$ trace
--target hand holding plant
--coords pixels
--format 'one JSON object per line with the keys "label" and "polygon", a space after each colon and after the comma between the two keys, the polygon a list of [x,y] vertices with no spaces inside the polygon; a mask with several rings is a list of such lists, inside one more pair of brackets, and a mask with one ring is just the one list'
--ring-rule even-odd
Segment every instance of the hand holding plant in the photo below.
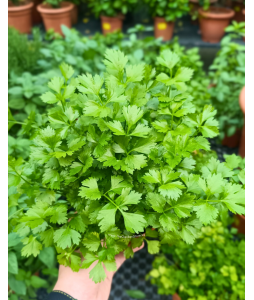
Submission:
{"label": "hand holding plant", "polygon": [[[192,102],[193,98],[187,92],[187,83],[192,76],[193,71],[183,66],[176,67],[179,60],[178,55],[168,50],[163,51],[158,59],[159,63],[169,69],[168,75],[164,73],[156,74],[155,69],[146,64],[128,65],[128,59],[121,51],[107,49],[104,62],[106,69],[104,77],[88,74],[72,78],[74,70],[64,62],[60,67],[62,77],[54,77],[48,84],[50,90],[41,96],[42,101],[53,106],[48,112],[46,124],[31,123],[30,128],[36,128],[29,162],[23,163],[22,159],[9,158],[9,186],[17,186],[16,198],[26,195],[26,210],[18,213],[15,231],[23,237],[22,256],[38,255],[43,247],[54,246],[58,253],[58,262],[76,272],[83,268],[87,269],[96,262],[88,275],[96,284],[106,279],[105,269],[111,273],[117,270],[115,256],[123,251],[126,258],[133,257],[133,249],[141,246],[144,240],[148,243],[148,252],[152,254],[158,253],[161,244],[166,244],[182,240],[189,244],[193,244],[203,225],[209,224],[217,218],[220,212],[228,209],[234,213],[244,214],[244,191],[241,184],[233,184],[227,181],[232,175],[231,168],[216,161],[209,161],[200,175],[195,173],[195,161],[191,155],[193,151],[201,149],[210,150],[208,139],[218,135],[218,124],[214,117],[216,113],[212,106],[205,106],[202,112],[196,113],[196,109]],[[82,253],[85,261],[80,261]]]}

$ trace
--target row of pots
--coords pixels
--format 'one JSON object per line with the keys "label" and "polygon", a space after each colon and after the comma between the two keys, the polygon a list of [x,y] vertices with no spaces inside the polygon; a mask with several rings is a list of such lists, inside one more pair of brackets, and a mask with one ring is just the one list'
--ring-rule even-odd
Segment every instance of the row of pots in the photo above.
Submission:
{"label": "row of pots", "polygon": [[31,31],[32,25],[40,23],[43,19],[43,21],[46,31],[52,28],[58,33],[62,34],[61,29],[61,25],[63,24],[70,28],[72,25],[77,23],[78,15],[77,5],[69,2],[62,2],[60,8],[53,8],[48,5],[41,2],[44,0],[35,0],[23,5],[18,6],[14,6],[10,0],[8,3],[8,25],[15,28],[22,33],[30,33]]}
{"label": "row of pots", "polygon": [[[22,33],[31,33],[31,28],[33,23],[39,23],[43,18],[44,25],[46,30],[53,28],[56,32],[62,34],[61,29],[61,25],[63,24],[70,28],[72,24],[77,23],[77,6],[69,2],[62,2],[60,8],[53,8],[46,4],[41,4],[42,0],[34,0],[34,1],[24,5],[18,6],[14,6],[10,0],[8,3],[9,4],[8,11],[8,25],[16,28]],[[198,10],[201,33],[202,39],[207,42],[214,43],[218,43],[224,35],[224,29],[228,26],[230,21],[235,16],[235,11],[232,9],[220,7],[210,7],[210,9],[206,11],[199,7],[195,0],[189,0],[198,6],[196,6],[192,10]],[[161,37],[164,41],[172,39],[174,28],[174,22],[167,22],[163,17],[154,17],[154,33],[156,38]],[[116,17],[111,17],[101,16],[101,22],[103,34],[111,33],[117,30],[122,30],[124,16],[120,15]],[[218,1],[216,0],[211,0],[211,3]]]}

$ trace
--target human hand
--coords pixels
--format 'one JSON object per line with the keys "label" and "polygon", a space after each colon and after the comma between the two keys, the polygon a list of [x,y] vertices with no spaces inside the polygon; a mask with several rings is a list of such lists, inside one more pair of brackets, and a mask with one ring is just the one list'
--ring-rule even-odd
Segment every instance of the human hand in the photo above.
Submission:
{"label": "human hand", "polygon": [[[81,269],[77,272],[73,272],[70,267],[66,267],[60,264],[59,270],[59,274],[57,282],[53,290],[57,291],[56,290],[64,292],[68,294],[74,298],[80,300],[107,300],[109,297],[113,277],[116,272],[108,272],[104,267],[106,274],[106,278],[103,282],[95,284],[89,277],[89,273],[91,269],[95,266],[96,262],[95,262],[87,269]],[[119,269],[126,259],[124,256],[123,252],[122,252],[115,256],[117,270]],[[133,249],[134,253],[138,251],[144,247],[144,242],[140,247]]]}

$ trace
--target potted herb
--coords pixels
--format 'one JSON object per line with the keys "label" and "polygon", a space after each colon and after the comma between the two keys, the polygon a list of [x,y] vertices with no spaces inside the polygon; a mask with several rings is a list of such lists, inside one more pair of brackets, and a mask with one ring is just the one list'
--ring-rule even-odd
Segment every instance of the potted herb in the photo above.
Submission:
{"label": "potted herb", "polygon": [[40,13],[42,17],[43,21],[46,31],[53,28],[56,33],[63,34],[61,29],[61,25],[64,25],[70,28],[71,28],[72,24],[71,13],[72,12],[74,7],[73,3],[69,2],[66,2],[62,0],[45,0],[43,3],[38,5],[37,9]]}
{"label": "potted herb", "polygon": [[101,20],[102,31],[104,35],[108,33],[111,33],[115,31],[122,30],[122,27],[124,16],[126,13],[134,9],[138,2],[137,0],[124,0],[120,1],[116,0],[92,0],[88,4],[97,19],[99,16]]}
{"label": "potted herb", "polygon": [[32,14],[33,2],[24,0],[15,0],[11,1],[8,1],[8,26],[16,28],[20,33],[26,33],[26,34],[31,32],[32,24]]}
{"label": "potted herb", "polygon": [[181,242],[174,247],[163,246],[161,255],[156,257],[153,263],[153,268],[147,276],[147,279],[151,279],[152,284],[155,284],[158,288],[158,293],[167,295],[171,294],[175,294],[173,299],[179,299],[183,300],[194,299],[234,299],[245,300],[245,240],[235,239],[236,229],[227,229],[222,222],[216,222],[206,227],[202,228],[202,233],[194,245],[187,245]]}
{"label": "potted herb", "polygon": [[164,73],[159,74],[155,80],[156,72],[148,64],[128,65],[128,59],[121,51],[106,50],[104,63],[107,69],[103,76],[87,74],[73,78],[74,70],[64,62],[60,67],[63,77],[55,77],[47,84],[51,90],[41,96],[42,101],[53,106],[47,111],[47,123],[31,122],[30,127],[33,132],[30,158],[28,162],[9,157],[9,187],[16,186],[16,200],[25,195],[26,210],[17,212],[18,223],[14,229],[23,239],[22,256],[37,256],[44,247],[54,246],[58,253],[58,262],[77,271],[81,268],[88,268],[95,261],[95,266],[90,272],[90,278],[95,282],[102,282],[106,277],[104,266],[109,271],[116,271],[115,255],[123,250],[126,258],[133,257],[133,249],[146,241],[149,253],[153,254],[159,251],[160,245],[182,240],[189,244],[193,243],[200,232],[202,226],[215,220],[220,213],[228,210],[240,214],[244,214],[244,190],[241,184],[232,184],[226,179],[231,176],[230,168],[218,162],[211,162],[202,174],[195,174],[195,161],[191,156],[193,151],[201,149],[210,150],[208,139],[218,135],[218,124],[214,117],[216,113],[212,106],[204,106],[202,113],[195,113],[195,107],[192,103],[192,97],[186,92],[187,88],[186,82],[190,80],[193,71],[182,66],[176,67],[179,57],[169,50],[163,51],[158,59],[161,64],[169,69],[169,76]]}
{"label": "potted herb", "polygon": [[154,18],[154,29],[155,37],[157,38],[161,37],[164,41],[169,40],[173,37],[174,26],[176,19],[180,18],[185,15],[189,12],[189,5],[188,0],[151,0],[144,0],[149,5],[151,13]]}
{"label": "potted herb", "polygon": [[214,6],[210,7],[209,2],[209,0],[204,0],[205,4],[205,6],[204,6],[198,10],[199,14],[199,20],[201,32],[201,36],[203,41],[211,43],[218,43],[224,35],[225,34],[224,30],[229,24],[231,19],[234,15],[235,14],[233,10],[232,9],[219,6]]}
{"label": "potted herb", "polygon": [[204,9],[208,9],[210,5],[215,3],[219,1],[217,0],[189,0],[190,11],[191,19],[195,22],[198,18],[198,11],[202,6]]}
{"label": "potted herb", "polygon": [[241,132],[244,122],[244,117],[239,104],[239,95],[242,88],[245,84],[245,46],[239,44],[233,41],[234,35],[230,35],[223,38],[221,42],[221,49],[217,54],[212,64],[209,68],[210,70],[209,75],[212,87],[208,89],[211,96],[211,104],[217,108],[217,116],[220,126],[220,139],[223,145],[230,147],[236,147],[239,145]]}

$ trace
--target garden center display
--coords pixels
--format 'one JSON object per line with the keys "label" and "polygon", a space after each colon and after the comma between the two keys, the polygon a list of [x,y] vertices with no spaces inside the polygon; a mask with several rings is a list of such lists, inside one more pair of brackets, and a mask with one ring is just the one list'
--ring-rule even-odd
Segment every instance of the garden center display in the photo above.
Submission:
{"label": "garden center display", "polygon": [[[174,300],[245,300],[244,258],[245,238],[245,90],[245,23],[231,20],[223,32],[225,36],[220,43],[203,42],[197,16],[199,8],[207,12],[215,7],[235,10],[235,1],[171,0],[163,1],[73,0],[19,1],[8,1],[9,7],[22,9],[31,2],[31,23],[25,35],[18,27],[9,23],[8,36],[8,299],[13,300],[46,299],[57,281],[59,265],[69,266],[75,274],[80,270],[95,283],[96,288],[107,283],[106,275],[115,272],[109,300],[151,299],[161,300],[171,294]],[[115,256],[122,252],[127,260],[118,271]],[[43,19],[36,19],[41,8],[46,9]],[[63,10],[67,21],[55,16]],[[47,23],[45,17],[58,23]],[[144,244],[143,250],[133,249]],[[171,33],[166,31],[173,24]]]}

